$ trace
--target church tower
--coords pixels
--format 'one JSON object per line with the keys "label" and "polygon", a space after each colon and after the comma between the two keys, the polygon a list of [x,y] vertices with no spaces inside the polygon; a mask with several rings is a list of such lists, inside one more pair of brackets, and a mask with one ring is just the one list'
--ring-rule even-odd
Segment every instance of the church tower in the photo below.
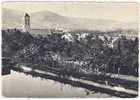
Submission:
{"label": "church tower", "polygon": [[25,18],[25,22],[24,27],[26,32],[29,32],[30,30],[30,17],[28,13],[25,13],[24,20]]}

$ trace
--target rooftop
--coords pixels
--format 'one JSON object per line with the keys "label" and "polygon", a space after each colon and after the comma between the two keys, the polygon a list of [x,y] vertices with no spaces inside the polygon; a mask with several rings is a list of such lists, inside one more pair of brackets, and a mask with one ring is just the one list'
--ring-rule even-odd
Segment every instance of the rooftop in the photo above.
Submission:
{"label": "rooftop", "polygon": [[30,17],[28,13],[25,13],[25,17]]}

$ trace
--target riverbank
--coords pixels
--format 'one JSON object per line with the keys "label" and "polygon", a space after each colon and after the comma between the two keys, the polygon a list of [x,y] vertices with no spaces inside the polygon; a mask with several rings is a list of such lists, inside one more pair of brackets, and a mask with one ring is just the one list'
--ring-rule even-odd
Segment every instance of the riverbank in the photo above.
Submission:
{"label": "riverbank", "polygon": [[[49,72],[53,73],[60,77],[65,78],[74,77],[80,79],[82,79],[90,81],[97,82],[97,83],[107,85],[105,84],[112,86],[119,86],[123,87],[127,89],[130,89],[138,91],[138,78],[136,77],[134,78],[135,80],[132,79],[132,80],[128,77],[135,77],[133,76],[126,76],[125,78],[125,75],[120,75],[119,78],[116,74],[106,75],[100,75],[94,74],[96,73],[90,74],[80,73],[68,72],[65,70],[61,68],[57,68],[46,66],[40,65],[34,64],[36,65],[31,64],[27,64],[21,63],[20,65],[19,63],[17,67],[23,67],[25,66],[27,68],[31,68],[32,71],[37,70]],[[122,78],[120,77],[123,76]]]}
{"label": "riverbank", "polygon": [[[11,69],[13,69],[13,70],[26,73],[27,74],[32,75],[36,77],[47,78],[64,83],[69,84],[71,84],[75,86],[82,87],[83,87],[90,90],[95,90],[97,92],[107,93],[108,94],[120,97],[136,97],[138,95],[138,91],[134,89],[125,88],[124,85],[125,84],[120,84],[121,82],[121,80],[118,86],[117,85],[112,86],[109,84],[104,84],[106,83],[105,80],[98,79],[100,77],[95,77],[96,79],[95,79],[92,77],[93,80],[88,80],[87,77],[78,77],[74,76],[68,77],[62,77],[60,76],[55,72],[56,73],[52,72],[48,71],[48,72],[35,69],[34,70],[30,69],[31,70],[25,70],[25,68],[20,69],[15,67]],[[125,83],[127,82],[123,82],[121,83]],[[103,76],[102,79],[104,78]],[[110,80],[109,83],[111,82]],[[134,87],[134,82],[133,85]],[[115,85],[115,82],[114,83]]]}
{"label": "riverbank", "polygon": [[[99,93],[92,91],[88,91],[90,90],[80,87],[75,87],[69,84],[65,84],[51,79],[42,78],[38,76],[39,77],[34,77],[30,74],[31,75],[15,71],[12,70],[10,75],[2,76],[2,96],[6,97],[17,98],[22,98],[20,97],[29,98],[76,98],[108,98],[115,97],[108,94],[97,92]],[[50,88],[51,86],[51,90]]]}

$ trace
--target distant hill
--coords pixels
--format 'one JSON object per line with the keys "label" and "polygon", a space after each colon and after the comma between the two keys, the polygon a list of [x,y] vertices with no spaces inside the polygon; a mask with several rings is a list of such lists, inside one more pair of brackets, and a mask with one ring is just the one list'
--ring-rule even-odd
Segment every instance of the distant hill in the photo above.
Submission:
{"label": "distant hill", "polygon": [[[134,30],[138,29],[138,25],[135,23],[125,23],[117,21],[112,20],[94,19],[80,18],[68,17],[62,16],[52,12],[48,11],[39,11],[41,12],[30,13],[31,19],[31,28],[38,28],[36,29],[43,28],[53,28],[60,27],[65,29],[76,30],[97,30],[104,31],[120,29],[134,29]],[[2,16],[3,28],[22,28],[24,24],[24,19],[23,21],[24,14],[25,12],[13,10],[5,8],[3,8],[2,11]]]}

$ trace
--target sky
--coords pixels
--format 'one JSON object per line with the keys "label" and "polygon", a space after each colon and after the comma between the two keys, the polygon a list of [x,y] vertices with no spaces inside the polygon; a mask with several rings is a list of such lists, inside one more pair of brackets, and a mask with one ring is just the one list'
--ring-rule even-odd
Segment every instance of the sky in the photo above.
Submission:
{"label": "sky", "polygon": [[33,12],[44,11],[44,10],[51,11],[64,16],[73,17],[81,17],[95,19],[104,19],[115,20],[125,22],[137,23],[138,21],[138,4],[136,3],[116,3],[106,3],[84,2],[3,2],[2,5],[3,8],[6,8],[19,10],[31,13]]}

